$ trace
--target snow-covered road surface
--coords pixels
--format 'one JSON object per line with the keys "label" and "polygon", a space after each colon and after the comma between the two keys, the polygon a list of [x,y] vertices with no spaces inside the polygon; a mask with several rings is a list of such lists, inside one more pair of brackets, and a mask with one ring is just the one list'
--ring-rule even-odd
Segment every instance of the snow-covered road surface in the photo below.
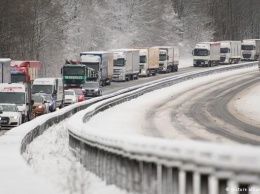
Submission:
{"label": "snow-covered road surface", "polygon": [[[118,189],[113,186],[106,186],[105,183],[93,175],[84,171],[79,163],[75,161],[69,150],[68,139],[68,135],[65,127],[66,120],[58,125],[51,127],[42,135],[36,139],[29,147],[26,157],[30,159],[30,163],[37,171],[48,179],[50,183],[58,185],[64,193],[71,193],[76,194],[80,193],[105,194],[122,194],[126,192]],[[92,127],[96,130],[100,130],[104,133],[121,133],[127,135],[151,135],[151,132],[147,130],[154,125],[146,123],[152,114],[151,108],[155,106],[154,102],[160,103],[168,99],[175,98],[177,99],[180,93],[185,93],[186,90],[191,90],[207,83],[212,83],[213,85],[215,80],[236,74],[247,73],[256,71],[256,67],[233,71],[195,79],[178,84],[174,86],[149,93],[138,98],[109,109],[94,116],[86,125],[86,127]],[[164,127],[161,127],[160,133],[162,137],[167,137],[179,139],[186,139],[191,137],[185,133],[182,133],[178,130],[167,131],[168,124],[172,128],[172,121],[163,115],[160,115],[160,111],[159,111],[154,115],[154,119],[166,123]],[[213,135],[209,138],[213,140],[225,142],[233,142],[223,137],[217,140],[217,136]],[[170,104],[163,106],[159,106],[159,110],[172,110]],[[249,96],[244,95],[246,102],[248,97]],[[201,129],[200,136],[204,135]],[[158,123],[153,126],[158,128]],[[189,99],[184,99],[184,101],[189,101]],[[194,124],[189,123],[191,127]],[[157,135],[155,131],[153,135]]]}

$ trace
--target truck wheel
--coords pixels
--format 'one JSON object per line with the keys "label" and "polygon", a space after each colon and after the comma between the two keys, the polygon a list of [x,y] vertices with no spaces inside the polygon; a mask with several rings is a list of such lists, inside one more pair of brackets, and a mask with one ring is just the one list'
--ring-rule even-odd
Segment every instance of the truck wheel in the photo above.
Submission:
{"label": "truck wheel", "polygon": [[208,63],[208,67],[212,67],[212,62],[210,60]]}

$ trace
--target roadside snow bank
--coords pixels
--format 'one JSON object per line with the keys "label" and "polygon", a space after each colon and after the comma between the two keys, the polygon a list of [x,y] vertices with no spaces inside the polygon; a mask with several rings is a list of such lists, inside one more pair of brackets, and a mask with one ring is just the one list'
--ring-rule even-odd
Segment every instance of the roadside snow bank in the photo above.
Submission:
{"label": "roadside snow bank", "polygon": [[257,83],[251,86],[237,95],[234,99],[234,105],[236,109],[236,115],[239,119],[243,119],[243,121],[248,123],[249,124],[254,125],[258,127],[260,127],[260,121],[259,117],[260,113],[260,80],[259,83]]}

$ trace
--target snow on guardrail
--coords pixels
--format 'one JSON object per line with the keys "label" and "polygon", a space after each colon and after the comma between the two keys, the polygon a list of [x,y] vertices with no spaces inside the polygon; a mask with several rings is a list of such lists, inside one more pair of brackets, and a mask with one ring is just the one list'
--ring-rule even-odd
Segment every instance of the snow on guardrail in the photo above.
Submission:
{"label": "snow on guardrail", "polygon": [[[163,188],[163,184],[173,180],[173,169],[178,169],[179,174],[174,176],[181,176],[181,172],[186,171],[185,176],[188,176],[187,172],[192,172],[192,178],[196,174],[200,174],[199,179],[202,179],[201,175],[206,175],[207,179],[203,180],[204,186],[196,186],[196,192],[200,193],[200,191],[208,187],[210,178],[213,176],[216,180],[213,184],[216,189],[219,185],[217,177],[226,180],[226,184],[242,183],[248,185],[259,184],[260,179],[255,175],[260,173],[260,156],[256,155],[260,150],[251,146],[233,146],[191,141],[169,141],[156,138],[135,136],[131,137],[122,135],[108,134],[104,134],[92,128],[86,128],[84,124],[95,114],[99,112],[123,102],[139,96],[150,91],[190,79],[224,71],[253,66],[257,63],[246,63],[248,64],[224,67],[212,70],[188,73],[166,80],[148,85],[124,94],[96,103],[85,110],[78,113],[69,119],[68,126],[70,137],[70,144],[72,149],[86,167],[89,170],[108,181],[113,177],[118,177],[110,182],[120,187],[127,190],[140,193],[145,190],[145,193],[168,193],[174,189],[171,185],[167,184]],[[184,179],[182,179],[176,183],[180,189],[178,193],[185,193],[185,189],[189,188],[191,184],[187,185]],[[105,160],[108,162],[102,162],[97,166],[93,168],[91,165],[94,157],[95,162]],[[76,126],[71,123],[78,122],[78,117],[82,117],[82,122]],[[150,177],[152,183],[146,185],[142,184]],[[218,193],[219,188],[213,192]],[[100,171],[106,172],[104,175]],[[113,165],[119,166],[112,168]],[[109,159],[114,157],[114,160]],[[137,177],[138,183],[136,181]]]}

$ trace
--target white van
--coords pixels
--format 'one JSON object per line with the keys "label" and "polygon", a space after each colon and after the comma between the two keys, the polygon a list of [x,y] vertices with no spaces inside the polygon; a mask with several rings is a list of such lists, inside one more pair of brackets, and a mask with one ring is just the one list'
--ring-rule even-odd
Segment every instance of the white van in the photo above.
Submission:
{"label": "white van", "polygon": [[44,93],[51,94],[54,98],[56,102],[56,106],[60,108],[62,108],[64,105],[64,90],[63,85],[62,78],[36,78],[33,83],[32,88],[32,94],[37,93]]}

